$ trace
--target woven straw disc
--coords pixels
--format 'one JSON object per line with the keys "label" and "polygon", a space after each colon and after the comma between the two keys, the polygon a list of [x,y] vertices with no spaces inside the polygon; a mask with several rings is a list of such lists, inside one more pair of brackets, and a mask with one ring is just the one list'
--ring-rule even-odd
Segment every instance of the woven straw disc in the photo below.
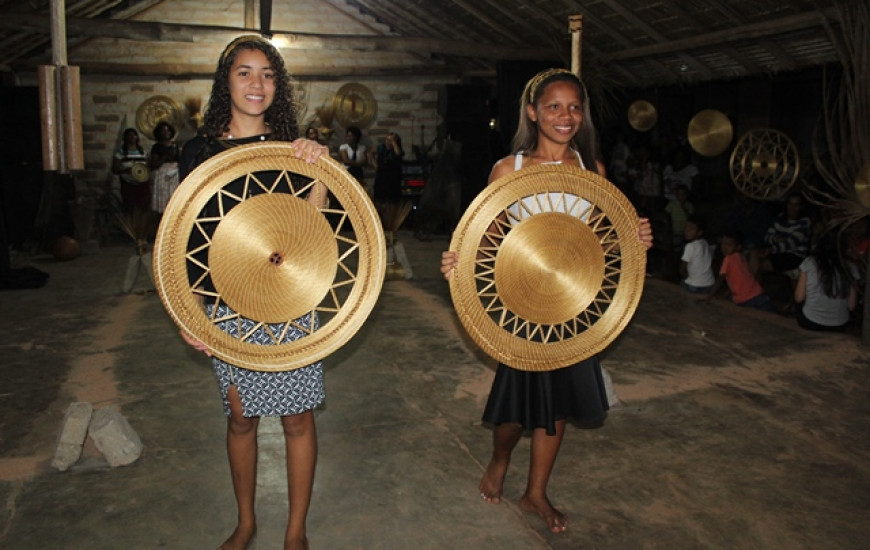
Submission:
{"label": "woven straw disc", "polygon": [[551,370],[574,364],[601,351],[623,331],[639,303],[645,278],[646,249],[637,239],[638,216],[628,199],[602,176],[573,166],[535,165],[509,174],[487,186],[468,208],[456,228],[449,248],[458,253],[458,263],[450,280],[451,295],[460,320],[474,341],[489,355],[514,368],[529,371]]}
{"label": "woven straw disc", "polygon": [[784,196],[797,180],[800,169],[800,159],[796,146],[786,134],[774,129],[765,128],[747,131],[737,142],[730,158],[730,173],[732,181],[742,193],[752,198],[762,200],[773,200]]}
{"label": "woven straw disc", "polygon": [[717,156],[726,150],[733,137],[733,129],[730,121],[724,113],[711,109],[706,109],[698,112],[690,121],[687,130],[689,144],[699,154],[710,157]]}
{"label": "woven straw disc", "polygon": [[329,290],[336,268],[338,253],[332,230],[328,222],[313,205],[297,197],[273,193],[253,197],[233,208],[219,224],[213,235],[209,258],[213,282],[224,300],[234,311],[244,311],[248,316],[272,323],[295,319],[314,309]]}
{"label": "woven straw disc", "polygon": [[[336,161],[324,156],[312,165],[295,158],[290,143],[262,142],[228,149],[201,164],[182,182],[167,205],[155,240],[154,269],[156,286],[166,309],[181,330],[203,342],[216,357],[245,368],[264,371],[292,370],[315,362],[337,350],[357,332],[374,306],[383,283],[386,266],[386,243],[379,216],[363,188]],[[245,338],[235,338],[219,327],[220,322],[243,323],[244,319],[269,333],[272,345],[257,344]],[[331,206],[320,211],[304,199],[314,182],[323,183],[336,199]],[[227,306],[236,312],[227,318],[209,317],[204,306]],[[283,335],[291,326],[305,331],[304,337],[286,342]],[[304,315],[316,316],[320,322],[312,327],[295,321]],[[205,280],[211,280],[214,290],[206,290]],[[208,204],[218,213],[209,215]]]}
{"label": "woven straw disc", "polygon": [[150,177],[150,170],[146,163],[142,162],[135,162],[131,167],[131,178],[135,181],[141,183],[148,181]]}
{"label": "woven straw disc", "polygon": [[630,125],[636,130],[642,132],[646,132],[652,129],[657,124],[657,110],[653,104],[645,100],[637,100],[630,105],[627,114],[627,118]]}

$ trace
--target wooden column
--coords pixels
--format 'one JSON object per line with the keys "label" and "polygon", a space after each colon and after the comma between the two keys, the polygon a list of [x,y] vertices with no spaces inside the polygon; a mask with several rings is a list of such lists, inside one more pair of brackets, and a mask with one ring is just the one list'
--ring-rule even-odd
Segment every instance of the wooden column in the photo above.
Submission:
{"label": "wooden column", "polygon": [[256,12],[257,0],[245,0],[244,11],[244,29],[251,29],[255,28],[256,22]]}
{"label": "wooden column", "polygon": [[583,15],[571,15],[569,18],[569,27],[572,37],[572,48],[571,71],[580,78],[582,75],[582,39],[583,19]]}
{"label": "wooden column", "polygon": [[52,65],[41,66],[39,70],[40,108],[42,121],[43,157],[43,168],[47,171],[57,171],[65,174],[72,170],[79,170],[84,168],[82,140],[79,77],[78,67],[68,67],[66,32],[65,5],[64,0],[52,0],[50,5],[52,48]]}

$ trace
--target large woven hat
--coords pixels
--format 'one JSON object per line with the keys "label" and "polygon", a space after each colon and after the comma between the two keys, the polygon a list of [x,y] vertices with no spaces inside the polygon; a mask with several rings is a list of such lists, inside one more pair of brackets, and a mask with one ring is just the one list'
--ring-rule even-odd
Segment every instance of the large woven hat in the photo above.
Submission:
{"label": "large woven hat", "polygon": [[[214,355],[237,366],[264,371],[289,370],[308,365],[334,352],[356,333],[373,308],[383,282],[386,266],[385,238],[377,212],[361,185],[336,161],[324,156],[311,165],[295,157],[290,143],[266,142],[230,148],[201,164],[181,184],[167,205],[155,240],[154,269],[157,289],[167,310],[179,328],[205,344]],[[321,211],[304,199],[314,182],[322,182],[334,197],[333,205]],[[288,342],[288,331],[303,332],[303,337]],[[224,328],[232,323],[240,337],[233,336]],[[255,333],[268,335],[265,341],[251,337]]]}
{"label": "large woven hat", "polygon": [[514,368],[529,371],[551,370],[574,364],[601,351],[620,334],[632,316],[641,297],[645,276],[646,250],[637,238],[638,217],[631,203],[619,190],[600,175],[569,165],[535,165],[505,176],[487,186],[469,206],[455,230],[450,248],[458,253],[458,263],[450,280],[451,295],[460,320],[474,341],[489,355]]}

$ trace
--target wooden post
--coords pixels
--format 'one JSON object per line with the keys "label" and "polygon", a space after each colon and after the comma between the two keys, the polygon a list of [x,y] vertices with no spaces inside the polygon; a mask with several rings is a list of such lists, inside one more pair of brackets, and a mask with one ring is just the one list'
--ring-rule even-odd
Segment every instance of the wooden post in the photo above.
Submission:
{"label": "wooden post", "polygon": [[73,66],[62,66],[59,74],[60,84],[60,96],[62,104],[62,131],[64,151],[64,156],[67,171],[84,170],[84,157],[82,127],[80,92],[80,74],[79,67]]}
{"label": "wooden post", "polygon": [[60,164],[58,136],[60,132],[58,128],[60,124],[57,108],[57,95],[55,87],[55,78],[56,68],[52,65],[40,65],[38,73],[38,84],[40,104],[40,113],[42,137],[42,148],[43,170],[48,171],[59,170]]}
{"label": "wooden post", "polygon": [[51,27],[52,49],[52,64],[56,66],[67,64],[66,22],[65,19],[65,0],[51,0]]}
{"label": "wooden post", "polygon": [[580,79],[582,75],[582,39],[583,19],[583,15],[571,15],[569,18],[569,27],[572,37],[572,60],[571,71]]}
{"label": "wooden post", "polygon": [[244,29],[254,29],[256,22],[256,10],[257,0],[245,0],[244,11]]}
{"label": "wooden post", "polygon": [[260,0],[260,30],[261,34],[267,37],[272,37],[271,27],[272,7],[272,0]]}
{"label": "wooden post", "polygon": [[50,21],[52,45],[52,65],[40,66],[39,71],[40,109],[42,122],[43,160],[43,169],[47,171],[57,171],[64,174],[72,170],[84,170],[84,157],[82,139],[79,73],[78,67],[68,67],[65,12],[65,0],[51,0],[50,11]]}

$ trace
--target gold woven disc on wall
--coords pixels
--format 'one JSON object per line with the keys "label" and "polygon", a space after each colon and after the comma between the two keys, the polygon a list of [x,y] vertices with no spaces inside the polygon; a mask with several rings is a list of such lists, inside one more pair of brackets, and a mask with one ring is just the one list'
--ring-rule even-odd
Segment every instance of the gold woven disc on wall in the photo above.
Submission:
{"label": "gold woven disc on wall", "polygon": [[730,160],[730,173],[732,181],[741,192],[749,197],[761,200],[775,200],[785,195],[798,178],[800,163],[796,147],[786,134],[772,128],[750,130],[740,138],[733,151]]}
{"label": "gold woven disc on wall", "polygon": [[136,114],[136,120],[138,129],[142,132],[144,136],[151,140],[155,139],[153,132],[159,122],[165,121],[172,125],[177,134],[180,131],[185,123],[184,113],[182,107],[174,100],[168,96],[158,95],[145,100],[138,108]]}
{"label": "gold woven disc on wall", "polygon": [[603,350],[624,329],[639,303],[645,278],[646,249],[637,239],[638,216],[630,202],[615,186],[597,174],[573,166],[535,165],[507,175],[487,186],[469,206],[453,234],[450,249],[458,253],[458,263],[450,280],[451,297],[461,322],[477,345],[492,357],[512,367],[528,371],[551,370],[574,364]]}
{"label": "gold woven disc on wall", "polygon": [[646,132],[652,129],[657,122],[657,110],[653,104],[644,100],[637,100],[630,105],[627,114],[627,118],[630,125],[636,130],[642,132]]}
{"label": "gold woven disc on wall", "polygon": [[699,154],[710,157],[717,156],[726,150],[733,138],[733,130],[729,119],[724,113],[711,109],[706,109],[698,112],[690,121],[687,132],[688,140],[692,148]]}
{"label": "gold woven disc on wall", "polygon": [[338,122],[343,128],[354,125],[363,128],[369,126],[375,118],[377,111],[377,103],[371,91],[364,85],[357,83],[349,83],[344,85],[337,91],[333,101],[333,111]]}
{"label": "gold woven disc on wall", "polygon": [[[312,165],[294,157],[290,143],[264,142],[231,148],[201,164],[181,184],[167,205],[156,237],[153,257],[156,287],[167,311],[180,328],[202,342],[219,358],[244,368],[263,371],[291,370],[310,364],[336,351],[357,332],[373,308],[382,285],[386,268],[386,242],[378,213],[362,187],[336,161],[324,156]],[[323,183],[336,199],[327,209],[319,210],[304,199],[315,182]],[[267,342],[254,343],[250,335],[262,328],[269,337]],[[234,337],[220,327],[229,323],[238,325],[240,337]],[[303,330],[304,337],[287,342],[288,330]],[[301,322],[302,317],[317,318],[319,323]]]}

